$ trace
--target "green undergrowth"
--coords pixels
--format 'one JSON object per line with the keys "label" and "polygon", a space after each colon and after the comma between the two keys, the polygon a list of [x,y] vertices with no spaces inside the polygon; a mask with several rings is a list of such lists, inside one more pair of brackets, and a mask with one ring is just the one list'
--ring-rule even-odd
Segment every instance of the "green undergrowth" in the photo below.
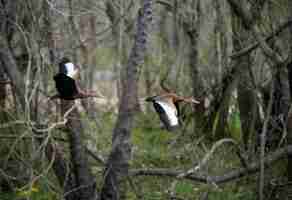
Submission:
{"label": "green undergrowth", "polygon": [[56,191],[52,190],[51,186],[47,179],[42,178],[34,184],[32,185],[28,184],[24,184],[21,186],[19,185],[18,187],[14,188],[14,191],[6,192],[1,191],[0,194],[0,199],[3,200],[53,200],[58,200],[61,198],[59,194]]}
{"label": "green undergrowth", "polygon": [[[135,125],[132,132],[132,159],[130,162],[130,170],[143,168],[144,169],[187,170],[198,165],[211,148],[214,143],[206,140],[203,133],[197,133],[194,135],[191,131],[171,133],[161,128],[159,120],[155,113],[146,114],[140,113],[135,118]],[[257,183],[257,177],[254,175],[249,177],[223,184],[217,185],[211,182],[207,184],[184,179],[178,180],[170,177],[154,176],[145,176],[131,177],[131,183],[128,190],[127,199],[132,200],[142,199],[147,200],[157,200],[170,199],[170,191],[179,199],[200,199],[207,192],[209,200],[253,200],[257,198],[255,194]],[[112,112],[107,112],[100,115],[100,120],[94,121],[85,115],[82,119],[86,128],[84,137],[87,142],[88,146],[94,145],[96,151],[105,157],[107,157],[111,149],[111,138],[117,115]],[[57,200],[62,193],[53,175],[52,171],[43,176],[47,178],[40,178],[33,187],[17,187],[18,189],[13,192],[7,193],[0,191],[0,200],[18,200],[22,199],[37,200]],[[220,176],[242,166],[236,154],[235,147],[229,144],[224,144],[216,149],[205,164],[197,173],[203,175],[216,176]],[[102,183],[102,174],[103,166],[95,161],[90,161],[94,165],[93,170],[98,182],[99,187]],[[55,187],[52,191],[51,185]],[[281,175],[279,171],[277,176]]]}
{"label": "green undergrowth", "polygon": [[[136,122],[140,126],[136,126],[132,133],[133,153],[133,158],[131,162],[131,168],[140,168],[155,169],[160,168],[176,170],[190,169],[198,164],[212,147],[212,143],[190,133],[183,133],[179,132],[175,133],[168,132],[162,129],[159,124],[159,120],[154,116],[140,114]],[[174,190],[175,195],[179,198],[184,199],[199,199],[204,192],[208,191],[208,199],[215,200],[220,199],[229,200],[233,199],[238,200],[245,199],[249,200],[256,199],[254,188],[256,185],[256,180],[252,180],[248,182],[243,179],[243,181],[236,181],[225,185],[207,184],[183,180],[178,181],[173,189],[173,183],[175,179],[168,177],[159,177],[152,176],[150,177],[135,177],[135,182],[138,188],[139,192],[143,194],[143,199],[151,200],[160,199],[169,199],[170,190]],[[207,163],[198,173],[213,176],[219,176],[242,166],[235,152],[235,147],[229,144],[219,146],[210,157]],[[131,190],[129,195],[129,199],[138,199],[137,194]]]}

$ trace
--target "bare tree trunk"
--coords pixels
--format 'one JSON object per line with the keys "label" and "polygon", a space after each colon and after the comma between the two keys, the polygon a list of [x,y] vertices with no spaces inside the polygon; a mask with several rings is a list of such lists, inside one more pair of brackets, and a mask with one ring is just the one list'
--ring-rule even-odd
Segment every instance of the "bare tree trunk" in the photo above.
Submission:
{"label": "bare tree trunk", "polygon": [[[234,61],[241,69],[240,76],[237,88],[238,94],[238,102],[240,114],[241,127],[243,143],[246,150],[248,149],[249,140],[251,136],[251,134],[255,134],[255,126],[258,119],[258,113],[255,90],[256,90],[251,67],[250,55],[248,53]],[[236,52],[247,46],[250,40],[250,35],[244,27],[241,19],[234,16],[233,19],[233,29],[235,36],[233,41],[234,51]]]}
{"label": "bare tree trunk", "polygon": [[[289,62],[287,66],[288,74],[289,85],[290,93],[290,108],[287,119],[287,141],[288,145],[291,145],[292,143],[292,109],[291,105],[292,89],[292,28],[290,25],[289,27],[289,45],[290,43],[289,50]],[[290,183],[292,182],[292,153],[288,153],[287,157],[288,157],[287,171],[288,177],[288,182]],[[289,20],[292,20],[292,1],[288,1],[288,8],[290,12],[289,15]],[[288,186],[288,191],[287,200],[292,198],[292,185],[290,184],[290,186]]]}
{"label": "bare tree trunk", "polygon": [[129,162],[131,155],[131,144],[130,140],[133,123],[134,115],[137,108],[137,101],[138,87],[139,73],[146,51],[146,45],[148,41],[148,35],[147,31],[149,28],[152,18],[152,8],[153,0],[143,0],[143,8],[139,10],[137,21],[137,32],[134,45],[129,58],[127,67],[125,68],[127,77],[124,81],[121,101],[119,107],[119,112],[117,121],[113,132],[112,145],[112,150],[109,157],[104,174],[105,181],[101,193],[101,200],[114,200],[125,199],[125,186],[126,178],[128,175]]}
{"label": "bare tree trunk", "polygon": [[[115,56],[114,71],[117,78],[116,79],[116,84],[117,96],[119,100],[121,99],[123,76],[121,69],[125,64],[126,66],[126,58],[128,53],[127,46],[127,42],[130,34],[126,27],[130,27],[128,23],[125,23],[129,21],[129,19],[125,17],[127,16],[125,12],[130,10],[130,9],[133,5],[132,6],[132,2],[127,9],[125,6],[126,4],[124,0],[119,0],[118,2],[119,6],[118,9],[116,5],[117,1],[110,0],[105,3],[106,7],[106,13],[112,24],[112,26],[111,30],[112,34],[115,39]],[[130,22],[131,24],[131,19]]]}
{"label": "bare tree trunk", "polygon": [[0,61],[5,71],[8,75],[12,83],[12,87],[13,89],[16,93],[19,100],[20,105],[23,110],[25,109],[25,86],[23,77],[21,73],[19,72],[16,61],[10,49],[6,39],[0,37],[0,42],[1,46],[0,51]]}
{"label": "bare tree trunk", "polygon": [[[290,103],[290,107],[287,119],[287,141],[288,145],[291,145],[292,143],[292,108]],[[291,183],[292,181],[292,153],[290,152],[291,153],[287,153],[288,162],[287,165],[287,170],[288,182]],[[292,96],[292,63],[291,60],[287,66],[289,72],[288,76],[289,80],[290,92],[290,96]],[[288,193],[287,200],[292,198],[292,186],[290,185],[288,185]],[[291,58],[292,52],[291,45],[290,48],[290,60]],[[292,30],[290,30],[290,41],[292,37]],[[292,9],[292,3],[290,6],[291,6]],[[290,101],[291,103],[291,98]]]}
{"label": "bare tree trunk", "polygon": [[[267,130],[266,125],[270,117],[270,114],[274,116],[273,112],[275,103],[279,105],[279,111],[276,111],[278,114],[282,107],[285,107],[285,104],[283,100],[285,100],[285,95],[282,95],[285,87],[281,86],[278,81],[279,80],[278,76],[281,76],[282,71],[279,67],[283,65],[284,61],[279,53],[271,48],[271,47],[261,35],[260,28],[255,19],[254,14],[260,15],[261,8],[265,1],[259,0],[256,3],[256,12],[251,12],[244,6],[243,2],[239,2],[234,0],[228,0],[231,7],[234,12],[242,21],[242,23],[247,30],[251,31],[254,37],[259,43],[261,49],[263,53],[272,64],[276,69],[272,68],[271,69],[273,75],[272,80],[273,81],[271,89],[273,93],[270,97],[271,106],[273,104],[271,113],[267,112],[266,121],[263,127],[263,130],[261,134],[261,152],[260,154],[261,166],[259,182],[259,199],[262,200],[265,198],[264,190],[265,182],[265,168],[263,160],[265,155],[266,145],[266,134]],[[272,103],[271,101],[275,99]]]}
{"label": "bare tree trunk", "polygon": [[[52,167],[53,170],[61,187],[63,188],[64,198],[66,200],[74,200],[78,198],[79,192],[79,191],[74,190],[76,185],[76,181],[71,169],[72,169],[71,163],[66,161],[65,157],[64,159],[64,154],[61,150],[59,145],[58,144],[51,141],[49,141],[47,145],[45,147],[45,152],[46,156],[49,161],[54,160]],[[41,143],[44,141],[41,139],[39,139],[39,142]]]}
{"label": "bare tree trunk", "polygon": [[[68,116],[68,121],[66,125],[69,130],[68,136],[69,138],[72,167],[73,172],[75,179],[76,184],[73,189],[78,195],[78,199],[83,200],[93,200],[97,199],[96,184],[95,180],[90,171],[90,168],[88,162],[88,157],[86,153],[85,147],[82,140],[84,130],[81,123],[80,119],[81,117],[77,110],[76,106]],[[70,109],[74,105],[74,101],[68,101],[62,100],[61,105],[62,103],[62,113],[64,113]]]}
{"label": "bare tree trunk", "polygon": [[[83,87],[88,89],[90,90],[94,90],[93,86],[94,72],[95,69],[97,64],[96,63],[96,50],[97,46],[96,37],[96,16],[91,14],[88,14],[81,17],[80,18],[79,26],[80,30],[80,38],[85,38],[84,42],[80,40],[81,46],[80,44],[81,61],[84,73],[83,82]],[[96,119],[98,117],[97,115],[97,111],[94,105],[94,101],[91,97],[86,99],[82,99],[82,104],[88,114],[92,119]]]}
{"label": "bare tree trunk", "polygon": [[223,3],[218,0],[216,0],[212,3],[214,3],[215,13],[216,18],[215,21],[214,33],[216,38],[216,46],[215,44],[216,49],[215,53],[217,58],[216,61],[217,68],[218,66],[217,73],[218,73],[217,77],[217,83],[221,83],[223,77],[224,71],[225,73],[228,68],[228,64],[230,63],[229,52],[230,54],[232,49],[233,51],[232,38],[232,27],[228,25],[232,25],[232,18],[227,3]]}
{"label": "bare tree trunk", "polygon": [[7,81],[4,71],[4,69],[1,63],[0,64],[0,110],[1,108],[0,113],[0,123],[2,120],[2,114],[5,108],[6,108],[5,104],[6,106],[6,99],[7,95],[6,88],[7,82],[5,81]]}
{"label": "bare tree trunk", "polygon": [[[201,14],[202,16],[200,5],[200,0],[198,0],[193,3],[192,7],[195,13],[193,17],[191,17],[194,21],[188,23],[190,24],[186,24],[184,28],[189,38],[190,42],[190,50],[189,57],[191,72],[192,84],[193,94],[195,98],[199,98],[203,97],[203,93],[204,88],[202,80],[201,75],[199,72],[199,61],[198,42],[200,30],[201,20]],[[198,125],[202,125],[203,121],[202,116],[204,115],[199,111],[201,110],[197,110],[196,113],[194,120],[194,132],[196,132],[196,129]]]}
{"label": "bare tree trunk", "polygon": [[20,104],[23,109],[25,108],[24,87],[24,82],[23,77],[17,68],[17,63],[15,58],[10,48],[10,42],[14,34],[15,29],[13,24],[12,23],[15,19],[16,15],[15,10],[18,2],[16,1],[10,1],[4,0],[0,2],[0,12],[1,16],[0,25],[0,60],[3,71],[7,74],[12,84],[12,88],[17,95]]}
{"label": "bare tree trunk", "polygon": [[228,114],[230,106],[230,101],[234,93],[233,93],[235,89],[238,77],[239,70],[236,71],[236,76],[230,79],[226,79],[229,75],[228,69],[227,40],[227,27],[224,26],[224,17],[222,9],[226,9],[223,4],[219,0],[215,0],[214,3],[216,18],[214,30],[216,38],[216,58],[217,58],[215,67],[217,67],[218,73],[217,78],[218,76],[217,83],[218,83],[223,85],[222,89],[218,89],[218,91],[221,95],[222,98],[218,101],[221,101],[218,111],[217,111],[214,124],[216,124],[214,131],[215,138],[222,138],[227,136],[227,124]]}
{"label": "bare tree trunk", "polygon": [[213,132],[215,139],[220,139],[226,137],[227,137],[226,127],[227,125],[228,112],[230,104],[230,101],[234,91],[236,88],[238,81],[241,69],[238,67],[239,68],[234,68],[234,71],[228,72],[227,73],[222,80],[222,91],[220,91],[218,97],[214,97],[216,98],[215,103],[215,114],[213,122]]}

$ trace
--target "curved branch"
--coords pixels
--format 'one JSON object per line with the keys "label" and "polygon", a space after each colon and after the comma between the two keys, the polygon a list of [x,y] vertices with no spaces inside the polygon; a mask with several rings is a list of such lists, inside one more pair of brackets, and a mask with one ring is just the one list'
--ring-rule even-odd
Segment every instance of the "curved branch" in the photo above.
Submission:
{"label": "curved branch", "polygon": [[[205,183],[209,183],[220,184],[235,180],[236,180],[245,176],[253,174],[259,171],[260,167],[260,161],[256,161],[252,163],[247,165],[246,167],[242,167],[228,172],[220,176],[213,176],[203,175],[198,173],[194,174],[190,174],[183,178],[197,182]],[[177,178],[179,174],[181,174],[185,172],[182,170],[177,170],[161,168],[157,168],[159,169],[139,169],[131,170],[130,173],[131,176],[151,176],[168,177]],[[269,167],[275,162],[286,157],[288,152],[288,155],[292,153],[292,145],[291,145],[284,147],[266,156],[264,160],[266,167]]]}
{"label": "curved branch", "polygon": [[[235,59],[244,55],[251,52],[259,47],[259,42],[257,41],[252,44],[238,51],[231,54],[230,57],[231,59]],[[288,20],[279,26],[275,31],[271,33],[266,37],[263,39],[268,42],[269,41],[280,34],[281,33],[287,28],[291,26],[292,24],[292,20]]]}

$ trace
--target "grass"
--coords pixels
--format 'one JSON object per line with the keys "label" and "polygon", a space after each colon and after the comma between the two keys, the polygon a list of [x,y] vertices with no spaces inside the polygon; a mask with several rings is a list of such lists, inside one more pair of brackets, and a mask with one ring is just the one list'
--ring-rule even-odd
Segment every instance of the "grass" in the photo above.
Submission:
{"label": "grass", "polygon": [[[184,138],[178,141],[175,145],[171,144],[173,140],[178,136],[173,133],[170,133],[160,128],[158,117],[153,113],[145,115],[142,113],[135,118],[137,126],[133,129],[132,136],[132,144],[133,156],[130,164],[131,168],[156,168],[187,169],[192,167],[200,161],[212,146],[208,141],[192,137],[190,133],[185,133]],[[175,194],[182,199],[197,199],[207,190],[209,195],[208,199],[213,200],[244,200],[251,200],[256,199],[255,191],[256,183],[253,179],[248,181],[241,180],[222,185],[204,184],[183,180],[179,180],[174,189]],[[175,179],[166,177],[136,177],[132,178],[135,188],[129,187],[128,195],[127,199],[132,200],[139,199],[139,195],[143,196],[144,200],[169,199],[169,193],[172,184]],[[85,138],[91,141],[93,139],[97,150],[101,150],[104,155],[108,155],[111,148],[111,139],[112,131],[116,118],[115,114],[110,112],[101,114],[100,127],[93,123],[84,116],[84,120],[87,127],[86,132],[87,136]],[[233,145],[223,145],[217,149],[200,173],[211,175],[221,175],[241,165],[235,153]],[[10,193],[0,193],[0,200],[9,200],[25,198],[31,200],[53,200],[58,199],[58,195],[52,192],[48,186],[46,179],[42,178],[38,182],[33,188],[27,188]],[[101,181],[103,175],[99,172],[104,168],[101,166],[97,166],[96,175],[98,181]],[[56,185],[55,180],[48,176],[49,181]]]}

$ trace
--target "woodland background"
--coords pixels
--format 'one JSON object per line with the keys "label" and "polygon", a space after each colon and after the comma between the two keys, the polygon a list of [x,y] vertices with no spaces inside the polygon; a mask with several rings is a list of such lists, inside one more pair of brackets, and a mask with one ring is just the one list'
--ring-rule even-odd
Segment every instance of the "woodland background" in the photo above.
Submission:
{"label": "woodland background", "polygon": [[[83,0],[0,0],[0,181],[0,199],[40,199],[45,200],[64,199],[68,200],[123,199],[203,199],[233,199],[292,199],[292,117],[289,111],[291,102],[292,84],[292,0],[203,0]],[[170,133],[163,129],[156,114],[151,105],[144,102],[145,97],[158,94],[163,84],[184,96],[192,96],[202,102],[197,106],[182,105],[182,115],[183,125],[177,133]],[[58,71],[58,61],[65,56],[82,67],[81,83],[83,88],[96,90],[101,97],[74,101],[48,100],[56,91],[52,76]]]}

